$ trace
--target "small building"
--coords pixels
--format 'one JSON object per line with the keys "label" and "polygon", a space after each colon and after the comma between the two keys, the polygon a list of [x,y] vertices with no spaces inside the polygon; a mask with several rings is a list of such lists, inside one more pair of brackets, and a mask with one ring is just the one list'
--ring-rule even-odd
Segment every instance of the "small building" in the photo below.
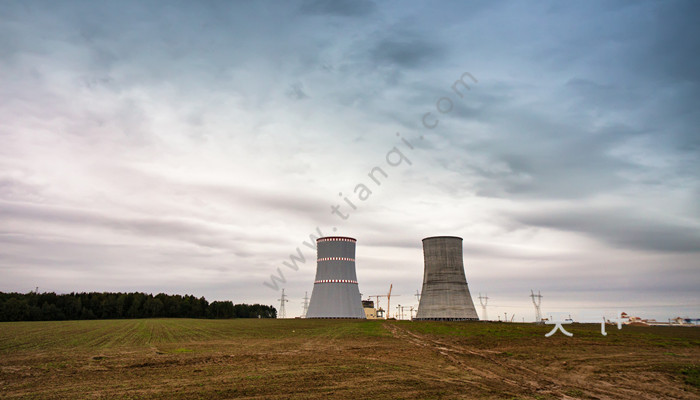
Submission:
{"label": "small building", "polygon": [[377,311],[374,307],[374,301],[370,300],[362,300],[362,303],[365,314],[366,319],[378,319]]}

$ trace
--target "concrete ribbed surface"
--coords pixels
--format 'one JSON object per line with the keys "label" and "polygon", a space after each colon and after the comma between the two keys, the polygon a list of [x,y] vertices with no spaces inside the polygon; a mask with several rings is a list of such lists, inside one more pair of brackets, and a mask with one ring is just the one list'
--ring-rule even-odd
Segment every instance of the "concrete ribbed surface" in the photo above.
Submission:
{"label": "concrete ribbed surface", "polygon": [[464,270],[462,248],[462,239],[458,237],[442,236],[423,239],[424,259],[424,277],[419,306],[415,319],[422,320],[479,320],[475,308],[468,287]]}

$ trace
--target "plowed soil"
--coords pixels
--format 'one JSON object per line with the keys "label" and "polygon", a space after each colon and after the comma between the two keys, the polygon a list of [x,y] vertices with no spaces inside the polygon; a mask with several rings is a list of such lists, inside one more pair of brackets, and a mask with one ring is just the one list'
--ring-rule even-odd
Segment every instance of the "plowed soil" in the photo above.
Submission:
{"label": "plowed soil", "polygon": [[565,325],[575,335],[569,338],[559,333],[546,339],[550,326],[488,322],[456,323],[393,321],[300,320],[228,320],[150,319],[130,320],[0,323],[0,398],[63,399],[222,399],[237,398],[260,399],[324,399],[328,398],[377,399],[437,398],[487,399],[699,399],[700,329],[675,327],[607,327],[608,336],[600,335],[600,325]]}

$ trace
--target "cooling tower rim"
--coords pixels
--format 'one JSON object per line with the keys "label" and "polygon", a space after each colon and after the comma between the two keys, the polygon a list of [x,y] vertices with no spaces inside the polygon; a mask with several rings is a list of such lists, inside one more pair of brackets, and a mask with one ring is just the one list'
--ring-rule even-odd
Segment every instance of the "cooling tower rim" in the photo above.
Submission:
{"label": "cooling tower rim", "polygon": [[342,236],[324,236],[326,237],[321,237],[316,240],[317,242],[326,241],[338,240],[341,241],[349,241],[354,242],[358,241],[355,238]]}
{"label": "cooling tower rim", "polygon": [[434,239],[456,239],[463,240],[463,238],[455,236],[430,236],[432,237],[427,237],[421,240],[424,241]]}

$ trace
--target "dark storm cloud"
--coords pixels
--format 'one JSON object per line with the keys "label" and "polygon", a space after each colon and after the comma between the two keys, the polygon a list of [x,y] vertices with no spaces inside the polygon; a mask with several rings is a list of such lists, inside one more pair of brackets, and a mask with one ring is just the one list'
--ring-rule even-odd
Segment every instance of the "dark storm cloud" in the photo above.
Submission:
{"label": "dark storm cloud", "polygon": [[442,139],[463,151],[438,161],[446,167],[466,176],[477,176],[476,189],[479,195],[497,197],[512,196],[530,198],[576,198],[606,191],[626,182],[617,172],[637,171],[640,167],[626,160],[611,155],[612,148],[641,133],[628,126],[621,125],[589,129],[560,121],[534,111],[515,106],[509,107],[502,104],[493,109],[474,109],[465,114],[490,126],[483,139],[472,140],[468,131],[461,134],[455,133]]}
{"label": "dark storm cloud", "polygon": [[547,209],[511,215],[515,220],[525,225],[543,227],[586,234],[592,238],[615,246],[649,251],[672,252],[700,252],[700,227],[695,222],[689,221],[684,224],[653,216],[641,214],[627,208],[611,207],[604,208],[600,207],[572,206],[561,209]]}
{"label": "dark storm cloud", "polygon": [[[576,25],[564,33],[560,41],[551,44],[546,30],[532,30],[532,40],[543,39],[543,47],[559,58],[543,57],[557,76],[547,76],[524,85],[516,81],[490,82],[482,80],[479,91],[470,93],[469,102],[458,102],[450,116],[481,124],[484,133],[472,129],[459,131],[453,130],[442,137],[463,150],[462,156],[450,162],[448,168],[484,177],[477,185],[479,193],[489,196],[523,196],[531,198],[572,198],[590,195],[631,184],[630,174],[650,183],[661,183],[670,176],[684,175],[697,185],[697,170],[700,166],[697,128],[700,118],[691,105],[700,102],[700,88],[695,77],[668,67],[669,60],[687,60],[693,65],[698,58],[690,48],[700,35],[696,26],[681,15],[689,3],[676,7],[661,3],[615,7],[583,11],[578,18],[599,25],[595,30],[585,30],[586,25]],[[577,9],[554,7],[550,12],[551,18],[542,22],[544,26],[555,29]],[[641,141],[649,154],[620,154],[619,150]],[[655,158],[670,159],[663,168],[651,168],[646,161]],[[477,166],[470,159],[473,153],[487,156],[488,162]],[[663,58],[657,54],[658,43],[666,43]],[[506,168],[489,169],[498,163]]]}
{"label": "dark storm cloud", "polygon": [[347,17],[357,17],[366,16],[374,12],[376,9],[374,2],[367,0],[309,0],[302,2],[301,11],[305,13],[312,14],[331,15]]}
{"label": "dark storm cloud", "polygon": [[416,68],[438,60],[444,56],[444,52],[438,43],[430,42],[421,37],[411,33],[401,33],[399,32],[390,37],[380,40],[374,47],[371,52],[372,59],[376,64],[383,65],[388,65],[400,68]]}
{"label": "dark storm cloud", "polygon": [[696,22],[696,18],[700,13],[700,3],[693,1],[675,1],[673,2],[660,2],[654,3],[646,21],[642,21],[645,26],[645,33],[650,38],[651,44],[642,56],[646,56],[639,66],[644,71],[666,78],[671,82],[679,80],[698,83],[700,79],[700,54],[696,51],[700,46],[700,27]]}

